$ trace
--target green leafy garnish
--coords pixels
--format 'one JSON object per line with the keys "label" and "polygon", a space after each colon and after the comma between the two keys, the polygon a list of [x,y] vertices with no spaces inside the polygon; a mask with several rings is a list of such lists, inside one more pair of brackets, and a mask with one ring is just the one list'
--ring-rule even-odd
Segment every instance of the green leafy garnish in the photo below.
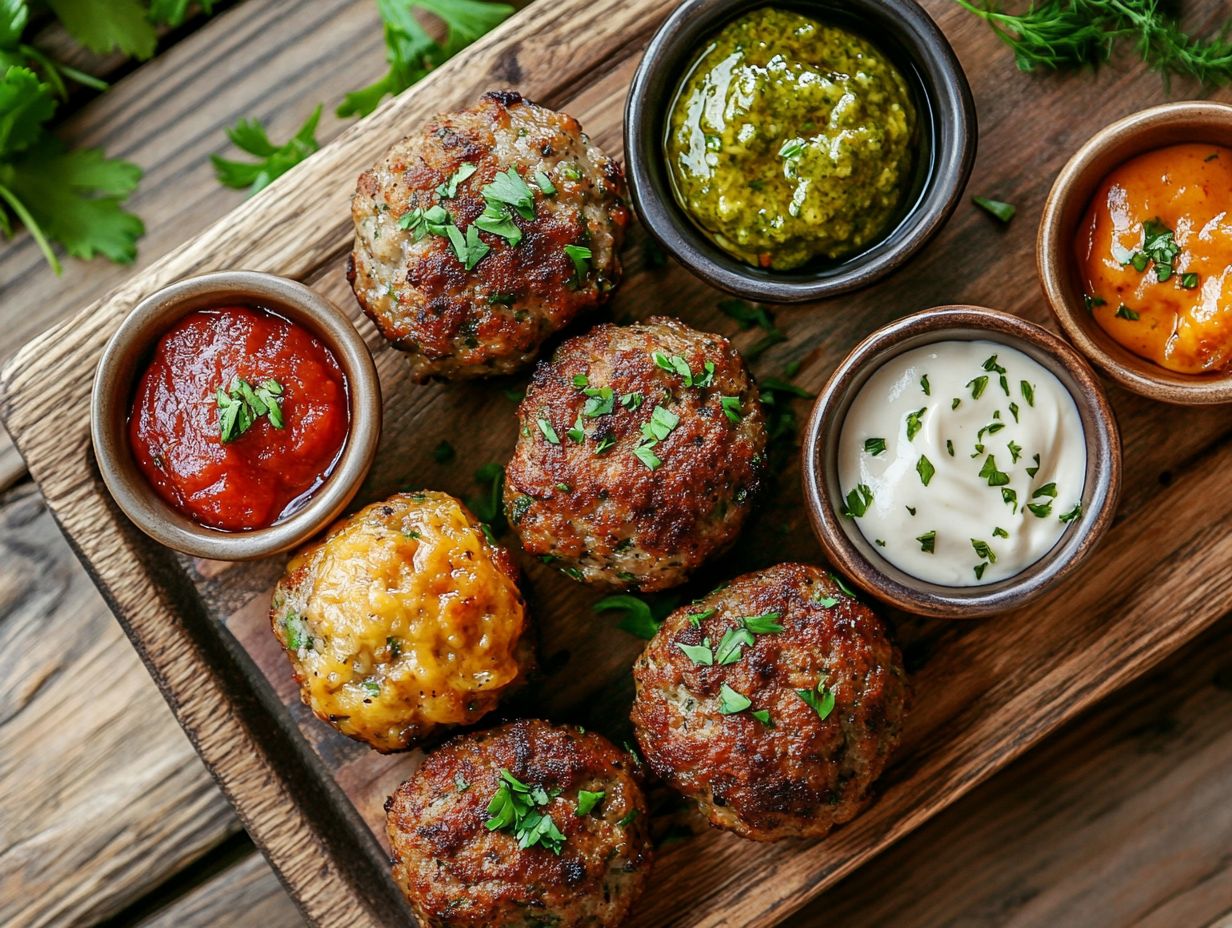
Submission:
{"label": "green leafy garnish", "polygon": [[707,636],[700,645],[689,645],[677,642],[677,646],[696,666],[713,666],[715,656],[710,644],[710,640]]}
{"label": "green leafy garnish", "polygon": [[1117,317],[1133,321],[1137,321],[1140,317],[1138,312],[1130,308],[1124,304],[1120,304],[1115,314]]}
{"label": "green leafy garnish", "polygon": [[248,187],[250,195],[258,192],[320,148],[315,132],[323,108],[319,105],[289,140],[281,145],[275,145],[269,138],[263,125],[257,119],[241,119],[226,132],[228,139],[239,149],[257,159],[254,163],[230,160],[217,155],[210,155],[217,180],[225,186],[240,189]]}
{"label": "green leafy garnish", "polygon": [[990,454],[986,459],[979,473],[979,477],[987,479],[987,485],[991,487],[1006,486],[1010,481],[1010,476],[1006,473],[998,470],[995,460],[995,456]]}
{"label": "green leafy garnish", "polygon": [[748,330],[755,326],[767,331],[778,331],[769,313],[764,307],[751,304],[745,301],[737,299],[726,299],[720,301],[717,305],[722,312],[739,323],[742,329]]}
{"label": "green leafy garnish", "polygon": [[1025,468],[1025,472],[1031,477],[1035,476],[1040,468],[1041,464],[1041,458],[1039,453],[1033,455],[1034,466]]}
{"label": "green leafy garnish", "polygon": [[777,620],[782,617],[780,612],[770,612],[757,616],[746,617],[742,620],[744,627],[755,634],[775,634],[780,633],[784,630],[782,625]]}
{"label": "green leafy garnish", "polygon": [[878,456],[886,451],[886,442],[884,438],[875,438],[866,439],[863,446],[865,452],[873,456]]}
{"label": "green leafy garnish", "polygon": [[588,247],[570,244],[563,247],[564,253],[572,262],[574,267],[576,284],[580,286],[590,272],[590,260],[593,254]]}
{"label": "green leafy garnish", "polygon": [[540,786],[531,787],[518,780],[505,768],[500,771],[500,785],[487,806],[489,816],[484,825],[490,831],[507,831],[517,838],[519,847],[523,849],[540,846],[559,855],[567,838],[559,830],[550,816],[539,811],[538,807],[546,806],[551,800],[547,792]]}
{"label": "green leafy garnish", "polygon": [[605,791],[592,791],[579,789],[576,803],[575,816],[582,817],[592,812],[599,802],[605,798]]}
{"label": "green leafy garnish", "polygon": [[653,445],[647,444],[643,444],[634,448],[633,454],[639,461],[652,471],[655,470],[662,465],[662,460],[653,452]]}
{"label": "green leafy garnish", "polygon": [[582,415],[587,418],[596,418],[611,414],[614,408],[615,398],[614,393],[611,387],[604,386],[599,388],[586,388],[583,392],[587,398],[582,411]]}
{"label": "green leafy garnish", "polygon": [[800,689],[796,690],[797,695],[817,713],[821,720],[825,720],[832,712],[835,707],[836,699],[834,691],[826,686],[824,674],[819,680],[815,689]]}
{"label": "green leafy garnish", "polygon": [[1072,521],[1080,517],[1082,513],[1082,506],[1080,502],[1075,504],[1073,508],[1059,516],[1060,521],[1067,523]]}
{"label": "green leafy garnish", "polygon": [[1003,223],[1008,223],[1015,216],[1016,208],[1011,204],[1001,201],[980,196],[972,196],[973,203]]}
{"label": "green leafy garnish", "polygon": [[1195,272],[1188,272],[1181,275],[1178,280],[1179,286],[1185,289],[1193,289],[1197,287],[1199,283],[1199,275]]}
{"label": "green leafy garnish", "polygon": [[972,389],[972,399],[979,399],[986,389],[989,379],[987,375],[981,375],[968,382],[967,386]]}
{"label": "green leafy garnish", "polygon": [[850,518],[858,518],[863,516],[873,501],[873,495],[871,490],[866,484],[858,484],[856,488],[849,492],[840,514]]}
{"label": "green leafy garnish", "polygon": [[281,405],[284,388],[276,381],[269,378],[254,389],[245,379],[237,378],[232,382],[229,393],[218,387],[215,396],[219,417],[220,438],[223,444],[233,442],[248,431],[261,416],[266,416],[274,428],[282,429],[284,425]]}
{"label": "green leafy garnish", "polygon": [[452,198],[456,196],[458,185],[473,175],[477,169],[475,164],[468,162],[463,162],[449,177],[447,181],[438,186],[436,192],[441,198]]}
{"label": "green leafy garnish", "polygon": [[925,533],[921,536],[917,536],[916,540],[920,543],[922,552],[929,553],[935,553],[936,530]]}
{"label": "green leafy garnish", "polygon": [[675,605],[676,598],[656,599],[648,601],[630,594],[618,594],[602,598],[591,607],[597,612],[620,610],[623,614],[617,625],[618,629],[648,641],[656,634],[663,620]]}
{"label": "green leafy garnish", "polygon": [[726,417],[734,424],[740,423],[743,419],[741,402],[739,396],[720,396],[720,404]]}
{"label": "green leafy garnish", "polygon": [[504,470],[498,463],[488,463],[475,471],[474,480],[479,484],[488,486],[486,496],[467,499],[467,507],[480,521],[491,526],[497,534],[502,534],[506,526],[501,506],[504,475]]}
{"label": "green leafy garnish", "polygon": [[769,710],[763,709],[750,711],[750,715],[771,729],[775,727],[770,714]]}
{"label": "green leafy garnish", "polygon": [[[337,108],[338,117],[363,116],[373,111],[385,96],[396,95],[419,80],[454,54],[497,26],[514,12],[514,7],[507,4],[480,0],[377,0],[377,7],[384,24],[388,72],[373,84],[348,94]],[[416,9],[430,12],[442,20],[447,29],[443,45],[434,41],[412,12]]]}
{"label": "green leafy garnish", "polygon": [[313,638],[308,633],[306,622],[303,616],[293,611],[286,614],[281,623],[284,633],[287,648],[292,651],[298,651],[302,649],[313,650]]}
{"label": "green leafy garnish", "polygon": [[473,224],[467,228],[465,235],[454,225],[447,226],[446,231],[455,255],[469,273],[490,251],[490,247],[479,238],[479,229]]}
{"label": "green leafy garnish", "polygon": [[925,455],[921,455],[916,466],[917,472],[923,485],[927,487],[935,473],[935,468]]}
{"label": "green leafy garnish", "polygon": [[990,547],[987,542],[977,539],[970,539],[972,546],[978,557],[986,560],[991,563],[996,563],[997,558],[995,553]]}
{"label": "green leafy garnish", "polygon": [[921,408],[908,414],[906,418],[906,432],[908,441],[913,440],[923,426],[921,420],[926,411],[926,408]]}
{"label": "green leafy garnish", "polygon": [[727,665],[739,661],[743,655],[743,647],[752,646],[755,642],[754,636],[746,627],[729,628],[720,641],[715,653],[715,658],[719,665]]}
{"label": "green leafy garnish", "polygon": [[536,424],[546,440],[551,444],[556,445],[560,445],[560,440],[555,430],[549,421],[545,418],[540,418],[536,420]]}
{"label": "green leafy garnish", "polygon": [[719,698],[720,704],[720,714],[725,715],[735,714],[743,711],[751,706],[751,700],[747,697],[733,689],[724,682],[720,688]]}
{"label": "green leafy garnish", "polygon": [[536,184],[545,197],[549,197],[554,196],[557,191],[554,185],[547,174],[541,170],[534,171],[533,178]]}
{"label": "green leafy garnish", "polygon": [[780,148],[778,153],[780,157],[790,161],[799,161],[806,148],[806,144],[803,139],[797,138],[793,138],[785,141]]}
{"label": "green leafy garnish", "polygon": [[[425,209],[417,207],[405,213],[398,219],[398,223],[402,228],[410,231],[414,241],[419,241],[427,235],[432,234],[444,237],[448,234],[447,230],[451,227],[451,218],[446,210],[438,204]],[[500,302],[490,297],[488,302]]]}

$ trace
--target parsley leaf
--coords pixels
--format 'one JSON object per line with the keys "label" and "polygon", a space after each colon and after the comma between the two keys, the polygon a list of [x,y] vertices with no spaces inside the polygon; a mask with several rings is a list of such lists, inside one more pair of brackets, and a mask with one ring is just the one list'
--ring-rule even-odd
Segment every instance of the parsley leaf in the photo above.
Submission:
{"label": "parsley leaf", "polygon": [[645,640],[653,638],[667,614],[671,611],[677,601],[676,597],[656,598],[646,600],[630,594],[618,594],[602,598],[591,607],[596,612],[619,610],[624,614],[616,626],[621,630]]}
{"label": "parsley leaf", "polygon": [[1003,223],[1010,223],[1016,212],[1016,208],[1011,204],[1001,201],[980,196],[972,196],[972,203],[981,208],[998,220]]}
{"label": "parsley leaf", "polygon": [[873,437],[875,438],[869,438],[864,441],[864,451],[872,456],[876,456],[885,453],[887,446],[884,438]]}
{"label": "parsley leaf", "polygon": [[696,666],[711,666],[714,662],[714,654],[710,645],[710,640],[707,636],[700,645],[689,645],[679,642],[675,644]]}
{"label": "parsley leaf", "polygon": [[100,53],[117,52],[143,60],[151,57],[156,49],[157,37],[144,5],[136,0],[107,0],[101,3],[96,0],[47,0],[47,4],[73,38],[92,51]]}
{"label": "parsley leaf", "polygon": [[581,817],[590,813],[605,796],[605,791],[591,791],[579,789],[577,797],[577,802],[575,812],[576,816]]}
{"label": "parsley leaf", "polygon": [[[338,117],[364,116],[373,111],[386,95],[396,95],[419,80],[454,54],[497,26],[515,11],[511,5],[481,0],[377,0],[377,7],[385,26],[387,73],[371,85],[347,94],[336,110]],[[427,11],[441,19],[447,29],[444,45],[435,42],[413,14],[414,9]]]}
{"label": "parsley leaf", "polygon": [[814,690],[802,689],[796,690],[797,695],[806,703],[815,710],[821,720],[825,720],[832,712],[835,707],[836,699],[834,691],[828,688],[825,683],[824,674],[819,680]]}
{"label": "parsley leaf", "polygon": [[258,159],[254,162],[229,160],[217,155],[210,155],[217,180],[225,186],[240,189],[248,187],[250,195],[258,192],[320,148],[315,133],[323,108],[319,104],[311,115],[290,139],[282,145],[275,145],[269,138],[263,125],[257,119],[241,119],[225,133],[234,146]]}
{"label": "parsley leaf", "polygon": [[746,696],[734,690],[724,682],[720,688],[719,698],[720,702],[720,714],[725,715],[738,714],[751,706],[751,700]]}
{"label": "parsley leaf", "polygon": [[857,518],[863,516],[873,501],[873,495],[871,490],[866,484],[859,484],[856,488],[849,492],[841,509],[841,515],[851,518]]}
{"label": "parsley leaf", "polygon": [[588,247],[571,244],[564,246],[564,253],[573,263],[575,271],[575,277],[576,285],[580,286],[590,272],[590,260],[593,254]]}
{"label": "parsley leaf", "polygon": [[500,830],[512,833],[518,839],[518,846],[523,849],[540,846],[559,856],[566,840],[565,835],[559,831],[550,815],[540,812],[537,807],[545,806],[551,801],[547,791],[541,786],[531,787],[517,779],[507,769],[501,768],[499,786],[489,802],[487,809],[489,816],[484,825],[490,831]]}

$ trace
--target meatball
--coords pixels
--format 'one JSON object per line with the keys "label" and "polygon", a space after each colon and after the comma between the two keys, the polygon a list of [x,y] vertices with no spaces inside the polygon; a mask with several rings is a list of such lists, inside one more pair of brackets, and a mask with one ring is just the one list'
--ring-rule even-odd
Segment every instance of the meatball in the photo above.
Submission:
{"label": "meatball", "polygon": [[619,254],[629,216],[620,166],[590,142],[575,118],[539,106],[510,91],[486,93],[471,109],[440,116],[393,147],[378,164],[360,176],[352,203],[356,238],[347,273],[359,303],[393,345],[409,354],[414,379],[481,377],[512,372],[531,362],[544,340],[583,313],[605,302],[622,275]]}
{"label": "meatball", "polygon": [[741,529],[764,473],[767,434],[757,388],[738,353],[723,336],[696,331],[676,320],[658,317],[623,327],[606,324],[562,344],[550,363],[541,363],[519,408],[520,436],[506,471],[504,502],[508,518],[528,552],[556,564],[575,579],[595,584],[653,591],[679,584],[703,561],[729,546]]}
{"label": "meatball", "polygon": [[623,924],[645,884],[652,861],[645,798],[633,774],[633,759],[597,734],[541,721],[520,720],[486,732],[458,736],[430,755],[416,773],[386,803],[388,833],[393,853],[393,874],[424,928],[606,928]]}
{"label": "meatball", "polygon": [[305,705],[344,734],[384,752],[406,749],[441,726],[473,724],[494,708],[503,696],[521,683],[534,664],[525,604],[516,583],[516,568],[507,551],[488,542],[479,522],[455,498],[440,492],[402,493],[365,508],[333,527],[323,539],[308,546],[292,559],[274,591],[271,618],[274,632],[290,659]]}
{"label": "meatball", "polygon": [[857,815],[900,738],[908,690],[902,659],[877,615],[846,593],[838,581],[817,567],[788,563],[746,575],[670,615],[634,665],[636,695],[631,716],[639,744],[651,769],[677,790],[696,801],[714,826],[760,841],[821,836]]}

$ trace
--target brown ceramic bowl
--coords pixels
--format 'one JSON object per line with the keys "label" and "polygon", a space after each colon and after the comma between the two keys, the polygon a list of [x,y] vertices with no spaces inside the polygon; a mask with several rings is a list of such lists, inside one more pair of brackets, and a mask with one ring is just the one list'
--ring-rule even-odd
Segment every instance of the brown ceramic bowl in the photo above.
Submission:
{"label": "brown ceramic bowl", "polygon": [[1160,401],[1188,405],[1232,402],[1232,373],[1191,375],[1170,371],[1124,348],[1103,330],[1085,307],[1074,245],[1076,231],[1100,182],[1116,167],[1135,156],[1154,149],[1185,142],[1209,143],[1232,147],[1232,105],[1195,101],[1165,104],[1135,113],[1100,130],[1071,158],[1056,179],[1043,210],[1037,238],[1038,271],[1046,300],[1066,336],[1086,357],[1124,388]]}
{"label": "brown ceramic bowl", "polygon": [[[684,0],[654,33],[635,75],[626,101],[624,143],[631,199],[643,225],[686,269],[711,285],[749,299],[775,303],[811,302],[868,286],[904,265],[940,230],[959,202],[975,159],[977,136],[975,104],[965,74],[945,36],[916,0]],[[898,213],[883,234],[858,252],[835,262],[811,264],[792,271],[774,271],[750,266],[715,245],[677,202],[664,149],[671,109],[679,88],[706,42],[732,19],[767,4],[784,7],[867,37],[899,68],[912,94],[920,123],[915,175]]]}
{"label": "brown ceramic bowl", "polygon": [[[93,382],[91,422],[93,446],[102,478],[121,510],[147,535],[170,548],[194,556],[224,560],[248,560],[279,553],[301,544],[340,516],[357,491],[373,460],[380,433],[382,407],[379,381],[370,352],[352,323],[332,302],[298,282],[265,273],[240,271],[213,273],[180,281],[144,299],[133,309],[106,346]],[[301,508],[272,526],[245,532],[229,532],[202,526],[165,504],[139,470],[131,452],[127,424],[136,383],[159,338],[178,320],[192,311],[231,304],[254,305],[281,315],[313,332],[335,356],[348,382],[351,426],[342,454],[329,478]]]}
{"label": "brown ceramic bowl", "polygon": [[[1112,521],[1119,495],[1121,476],[1121,447],[1118,426],[1099,381],[1092,369],[1068,344],[1042,327],[1007,313],[975,306],[944,306],[906,316],[874,332],[852,350],[838,366],[819,395],[809,420],[802,451],[802,482],[813,527],[832,565],[869,593],[905,611],[942,618],[971,618],[1015,609],[1039,597],[1076,569],[1093,549]],[[1016,576],[983,586],[950,587],[919,580],[884,560],[851,520],[838,514],[842,493],[839,485],[837,452],[841,430],[850,404],[869,377],[884,363],[903,352],[940,340],[990,340],[1018,349],[1052,372],[1074,397],[1084,431],[1087,459],[1082,515],[1071,524],[1051,551]]]}

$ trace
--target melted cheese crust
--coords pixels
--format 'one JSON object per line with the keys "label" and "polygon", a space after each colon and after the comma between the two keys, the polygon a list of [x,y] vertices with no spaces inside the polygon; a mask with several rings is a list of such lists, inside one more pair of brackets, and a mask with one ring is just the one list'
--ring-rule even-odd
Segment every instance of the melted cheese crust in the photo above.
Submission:
{"label": "melted cheese crust", "polygon": [[403,749],[438,726],[471,724],[495,707],[504,690],[520,681],[529,659],[526,610],[506,552],[489,544],[478,522],[455,498],[441,492],[398,494],[362,510],[292,560],[274,598],[274,629],[294,663],[304,699],[317,715],[349,735],[384,751]]}

